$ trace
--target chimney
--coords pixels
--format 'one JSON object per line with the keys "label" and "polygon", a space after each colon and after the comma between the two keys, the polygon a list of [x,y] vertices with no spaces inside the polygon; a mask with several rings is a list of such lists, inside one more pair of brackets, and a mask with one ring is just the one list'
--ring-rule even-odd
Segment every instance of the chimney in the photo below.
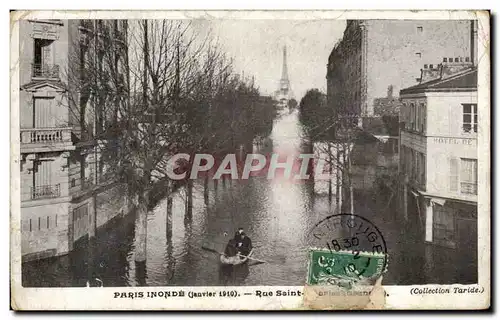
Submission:
{"label": "chimney", "polygon": [[473,66],[477,66],[478,62],[477,57],[477,40],[478,42],[477,33],[477,20],[471,20],[470,25],[471,25],[470,36],[470,42],[471,40],[470,47],[470,53],[471,61],[473,64]]}
{"label": "chimney", "polygon": [[474,65],[473,64],[468,57],[452,57],[448,58],[444,57],[443,60],[442,64],[443,68],[442,67],[441,77],[444,78],[448,77],[461,71],[472,67]]}
{"label": "chimney", "polygon": [[429,64],[431,65],[424,65],[424,67],[421,71],[420,83],[422,83],[440,78],[441,74],[441,64],[437,65]]}

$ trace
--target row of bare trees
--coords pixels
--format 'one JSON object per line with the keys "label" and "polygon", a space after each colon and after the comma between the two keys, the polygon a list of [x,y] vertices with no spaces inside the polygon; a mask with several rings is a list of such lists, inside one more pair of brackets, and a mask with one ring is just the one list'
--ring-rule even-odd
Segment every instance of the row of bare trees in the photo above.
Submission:
{"label": "row of bare trees", "polygon": [[[306,139],[312,144],[316,155],[324,160],[330,176],[328,183],[328,196],[331,201],[333,194],[333,185],[335,182],[335,200],[337,212],[350,212],[352,215],[354,211],[353,167],[351,153],[354,143],[359,135],[360,131],[352,117],[343,117],[338,114],[327,101],[327,97],[324,93],[317,89],[309,89],[301,100],[299,105],[300,119]],[[336,103],[343,101],[339,90]],[[347,202],[343,207],[343,201]]]}
{"label": "row of bare trees", "polygon": [[[308,140],[314,144],[317,153],[321,155],[327,163],[330,171],[336,173],[336,196],[337,212],[345,212],[354,213],[354,186],[360,177],[358,171],[368,162],[374,162],[372,150],[378,143],[375,137],[363,130],[361,124],[362,116],[362,99],[359,85],[353,74],[357,71],[351,69],[349,61],[354,60],[355,47],[359,44],[347,41],[339,41],[335,46],[329,58],[327,74],[327,81],[328,93],[325,94],[317,89],[310,89],[299,103],[300,119]],[[332,179],[329,180],[329,198],[332,199]]]}
{"label": "row of bare trees", "polygon": [[[181,20],[132,20],[123,32],[126,36],[120,39],[109,35],[114,33],[97,32],[89,33],[85,46],[80,40],[74,59],[79,62],[70,64],[70,81],[77,89],[73,99],[82,132],[92,131],[89,135],[96,141],[101,157],[108,167],[108,174],[113,180],[128,184],[128,196],[136,208],[136,261],[146,261],[147,212],[151,197],[158,185],[168,186],[170,193],[174,186],[167,176],[166,163],[171,156],[181,152],[191,154],[198,152],[218,154],[233,151],[238,145],[268,132],[275,114],[273,103],[262,98],[252,79],[242,78],[235,72],[232,59],[226,56],[214,37],[208,36],[200,37],[198,32],[189,21]],[[192,181],[185,181],[188,192],[192,192]]]}

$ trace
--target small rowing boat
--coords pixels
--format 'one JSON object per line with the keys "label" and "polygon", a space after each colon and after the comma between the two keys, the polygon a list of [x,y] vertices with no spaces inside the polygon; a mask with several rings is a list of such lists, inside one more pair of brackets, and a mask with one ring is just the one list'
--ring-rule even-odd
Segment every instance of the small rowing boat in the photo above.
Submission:
{"label": "small rowing boat", "polygon": [[249,259],[252,259],[251,256],[253,252],[253,248],[247,256],[246,256],[238,254],[233,256],[228,256],[225,254],[221,254],[220,257],[220,262],[224,265],[238,265],[246,263]]}

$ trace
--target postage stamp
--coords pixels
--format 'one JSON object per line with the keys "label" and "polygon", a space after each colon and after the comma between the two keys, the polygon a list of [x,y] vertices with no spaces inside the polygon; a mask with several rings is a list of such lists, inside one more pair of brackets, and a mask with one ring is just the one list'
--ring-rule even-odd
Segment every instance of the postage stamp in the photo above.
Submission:
{"label": "postage stamp", "polygon": [[386,256],[382,254],[377,254],[355,251],[332,251],[321,249],[311,249],[309,262],[307,283],[311,285],[337,285],[348,289],[352,288],[353,283],[362,283],[369,284],[371,280],[375,280],[382,275],[386,261]]}
{"label": "postage stamp", "polygon": [[11,11],[10,32],[11,189],[10,196],[11,307],[16,310],[258,310],[361,309],[484,309],[490,306],[490,55],[489,11],[160,11],[58,11]]}
{"label": "postage stamp", "polygon": [[313,285],[330,283],[345,287],[352,287],[353,282],[358,282],[368,284],[371,280],[375,280],[383,274],[387,269],[388,256],[386,243],[379,229],[367,219],[357,215],[345,214],[335,214],[327,217],[316,224],[309,235],[314,245],[319,247],[310,249],[307,284]]}

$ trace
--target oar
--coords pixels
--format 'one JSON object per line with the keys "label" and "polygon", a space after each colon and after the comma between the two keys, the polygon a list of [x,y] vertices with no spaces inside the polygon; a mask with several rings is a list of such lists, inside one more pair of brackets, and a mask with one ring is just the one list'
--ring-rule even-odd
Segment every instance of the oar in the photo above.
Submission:
{"label": "oar", "polygon": [[[245,256],[240,254],[240,257],[246,258],[252,260],[262,263],[266,263],[268,262],[260,259],[254,258],[253,258],[249,256]],[[200,247],[205,250],[220,254],[220,255],[224,255],[225,254],[214,249],[204,246]]]}
{"label": "oar", "polygon": [[[247,265],[251,266],[265,263],[267,262],[259,259],[254,259],[250,256],[253,254],[254,250],[254,248],[253,247],[251,251],[248,255],[247,258],[251,260],[255,260],[251,262]],[[242,256],[241,254],[240,256]]]}

